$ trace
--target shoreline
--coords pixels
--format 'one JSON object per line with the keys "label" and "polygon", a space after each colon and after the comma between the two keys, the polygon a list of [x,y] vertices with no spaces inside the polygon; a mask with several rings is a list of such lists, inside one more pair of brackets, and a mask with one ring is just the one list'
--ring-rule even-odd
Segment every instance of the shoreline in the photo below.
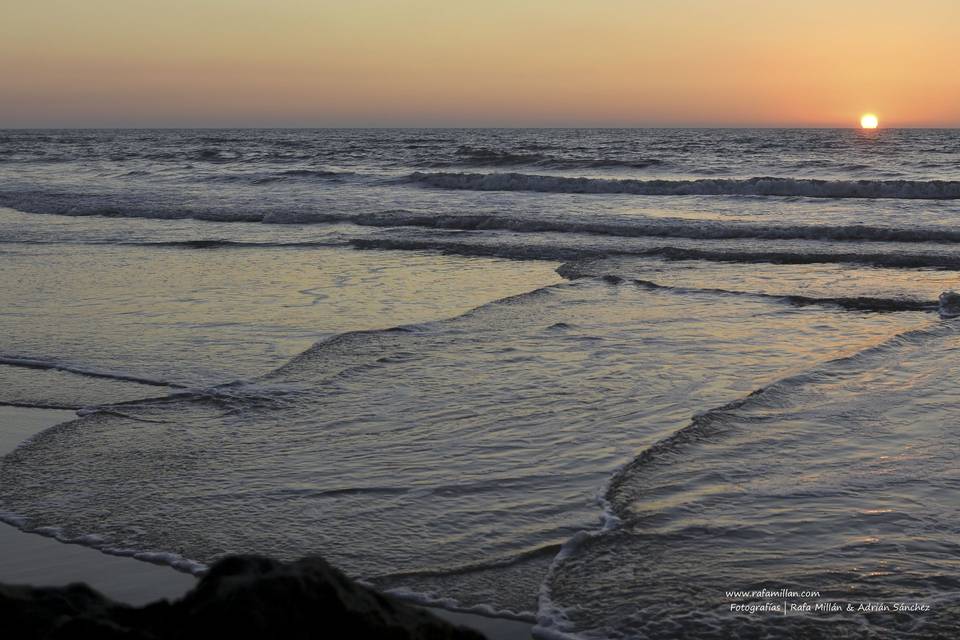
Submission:
{"label": "shoreline", "polygon": [[[178,598],[195,585],[196,579],[192,576],[163,565],[152,564],[127,557],[113,556],[79,544],[64,543],[52,537],[22,531],[9,523],[3,522],[0,527],[0,582],[11,584],[29,584],[35,586],[60,586],[74,582],[85,582],[111,599],[141,606],[154,600]],[[76,417],[75,411],[1,406],[0,411],[0,455],[6,455],[26,440],[48,428]]]}
{"label": "shoreline", "polygon": [[[175,600],[195,585],[196,577],[165,565],[151,563],[130,557],[111,555],[79,544],[62,542],[52,537],[22,531],[7,522],[0,522],[0,583],[39,586],[61,586],[76,582],[85,582],[111,599],[139,606],[161,599]],[[0,408],[0,457],[8,454],[23,442],[48,428],[77,417],[72,410],[17,407],[3,404]],[[423,607],[444,620],[480,631],[492,640],[530,640],[532,624],[515,620],[448,610],[436,607]]]}

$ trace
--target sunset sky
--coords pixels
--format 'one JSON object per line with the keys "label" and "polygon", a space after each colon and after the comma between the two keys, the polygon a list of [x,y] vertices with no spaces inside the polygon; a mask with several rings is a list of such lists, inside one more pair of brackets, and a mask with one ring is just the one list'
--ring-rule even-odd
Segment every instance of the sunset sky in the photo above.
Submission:
{"label": "sunset sky", "polygon": [[0,126],[555,126],[712,126],[855,126],[863,112],[878,113],[882,126],[960,126],[960,3],[956,0],[804,0],[496,0],[461,2],[450,0],[48,0],[7,2],[0,13]]}

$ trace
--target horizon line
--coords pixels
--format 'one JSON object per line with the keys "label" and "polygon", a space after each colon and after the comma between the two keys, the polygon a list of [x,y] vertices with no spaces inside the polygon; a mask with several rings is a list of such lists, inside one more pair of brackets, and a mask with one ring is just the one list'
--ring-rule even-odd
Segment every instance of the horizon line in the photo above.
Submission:
{"label": "horizon line", "polygon": [[845,126],[773,125],[704,125],[700,124],[680,125],[586,125],[388,125],[368,124],[346,125],[246,125],[79,125],[9,126],[0,126],[0,130],[34,131],[75,130],[227,130],[247,129],[308,130],[369,129],[379,130],[402,129],[505,129],[509,130],[534,129],[712,129],[756,129],[775,130],[782,129],[805,130],[858,130],[871,131],[894,130],[951,130],[960,129],[960,124],[950,125],[920,125],[882,126],[872,129],[867,129],[854,125]]}

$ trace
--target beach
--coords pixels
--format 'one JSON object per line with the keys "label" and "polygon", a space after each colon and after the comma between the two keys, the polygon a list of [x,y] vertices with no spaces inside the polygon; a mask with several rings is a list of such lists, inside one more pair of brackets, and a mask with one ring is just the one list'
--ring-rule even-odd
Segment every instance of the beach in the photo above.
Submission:
{"label": "beach", "polygon": [[[192,0],[186,3],[107,2],[7,3],[0,70],[0,449],[0,614],[9,613],[8,636],[82,638],[92,630],[177,639],[272,634],[299,640],[343,627],[364,638],[535,640],[952,640],[960,629],[960,93],[957,0],[762,2],[463,2],[366,0],[342,2]],[[132,607],[111,605],[81,587],[30,588],[80,582]]]}
{"label": "beach", "polygon": [[[960,260],[956,133],[931,130],[763,129],[246,129],[200,130],[7,131],[0,198],[0,331],[0,403],[9,450],[0,463],[0,510],[33,535],[5,526],[3,581],[37,584],[81,579],[126,602],[177,596],[197,574],[225,555],[252,552],[287,562],[315,554],[368,585],[500,637],[731,637],[748,622],[756,632],[816,639],[825,611],[834,637],[921,637],[947,632],[954,612],[956,441],[951,432],[959,336],[954,297]],[[748,594],[807,594],[759,604]],[[896,615],[882,615],[885,602],[906,604]]]}

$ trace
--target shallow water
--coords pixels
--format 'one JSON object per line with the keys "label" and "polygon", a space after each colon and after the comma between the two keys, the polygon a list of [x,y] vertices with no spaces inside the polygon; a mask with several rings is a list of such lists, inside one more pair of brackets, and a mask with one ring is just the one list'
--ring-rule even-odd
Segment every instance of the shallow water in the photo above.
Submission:
{"label": "shallow water", "polygon": [[[352,574],[415,600],[533,620],[541,637],[947,637],[956,608],[955,441],[950,426],[956,393],[956,322],[939,315],[938,295],[957,285],[960,139],[955,131],[625,130],[230,131],[2,132],[0,144],[0,226],[0,286],[7,305],[0,313],[0,403],[81,408],[81,416],[22,445],[0,463],[0,510],[17,526],[198,571],[223,553],[255,551],[289,558],[320,552]],[[819,591],[809,602],[923,602],[929,612],[742,613],[730,608],[771,598],[727,594],[762,589]]]}
{"label": "shallow water", "polygon": [[[817,308],[800,309],[761,299],[746,300],[705,294],[681,295],[593,280],[544,289],[490,305],[449,321],[396,330],[346,334],[316,346],[273,373],[244,385],[101,411],[45,435],[6,460],[0,497],[15,512],[29,517],[57,504],[70,504],[69,536],[96,534],[103,545],[172,550],[205,564],[228,549],[252,547],[284,558],[319,551],[354,574],[369,578],[409,572],[462,570],[477,565],[508,565],[540,554],[551,557],[566,539],[597,521],[596,492],[629,456],[682,428],[693,412],[738,396],[842,350],[873,344],[908,326],[925,322],[923,314],[852,314]],[[457,593],[459,603],[534,614],[533,595],[543,576],[539,573],[525,578],[525,601],[486,601],[469,592]],[[30,526],[56,525],[58,519],[31,518]],[[112,511],[108,524],[98,516],[106,503]],[[101,456],[114,461],[105,470]]]}
{"label": "shallow water", "polygon": [[283,364],[319,340],[348,330],[375,329],[453,316],[484,302],[561,280],[549,262],[521,268],[501,259],[463,259],[417,253],[361,253],[346,248],[288,247],[272,251],[243,246],[218,250],[179,245],[167,232],[152,244],[10,244],[2,258],[0,296],[17,304],[0,312],[0,402],[78,407],[165,394],[177,389],[212,386],[261,375]]}
{"label": "shallow water", "polygon": [[[656,638],[681,632],[705,638],[754,637],[764,634],[812,637],[946,638],[954,627],[958,588],[956,474],[957,443],[954,437],[958,326],[952,322],[907,333],[848,358],[835,360],[769,386],[747,398],[698,416],[687,428],[647,452],[618,473],[607,495],[621,526],[578,544],[551,577],[548,593],[566,617],[560,628],[609,636],[614,632]],[[818,590],[812,601],[857,606],[863,603],[932,603],[932,612],[922,615],[886,612],[767,616],[730,613],[728,590],[766,589]],[[695,602],[698,615],[679,622],[668,603]]]}

